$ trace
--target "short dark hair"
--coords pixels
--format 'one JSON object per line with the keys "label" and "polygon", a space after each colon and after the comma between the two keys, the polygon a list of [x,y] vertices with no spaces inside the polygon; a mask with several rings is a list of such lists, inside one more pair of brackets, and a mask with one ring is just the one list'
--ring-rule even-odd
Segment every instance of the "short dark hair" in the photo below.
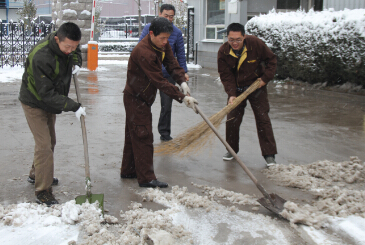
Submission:
{"label": "short dark hair", "polygon": [[65,38],[67,38],[73,41],[80,41],[81,39],[81,31],[79,27],[74,23],[70,22],[65,22],[67,23],[62,24],[57,31],[57,36],[61,42],[65,40]]}
{"label": "short dark hair", "polygon": [[230,31],[237,32],[241,32],[243,37],[245,34],[245,29],[243,25],[239,23],[230,23],[232,24],[228,25],[227,30],[227,36],[228,36]]}
{"label": "short dark hair", "polygon": [[152,31],[155,36],[157,36],[161,34],[162,33],[167,33],[171,34],[173,31],[173,27],[170,21],[167,19],[163,17],[156,17],[151,23],[150,28],[149,26],[149,31]]}
{"label": "short dark hair", "polygon": [[173,5],[169,4],[164,4],[162,5],[161,5],[160,9],[160,13],[164,12],[162,11],[165,10],[173,10],[175,15],[176,12],[175,7]]}

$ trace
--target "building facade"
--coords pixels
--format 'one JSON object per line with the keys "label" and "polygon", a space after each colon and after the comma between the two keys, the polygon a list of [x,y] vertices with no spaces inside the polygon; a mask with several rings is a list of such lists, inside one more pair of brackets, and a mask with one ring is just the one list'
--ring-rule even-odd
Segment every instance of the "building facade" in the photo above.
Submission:
{"label": "building facade", "polygon": [[267,13],[274,8],[278,11],[295,11],[301,8],[307,11],[312,8],[316,11],[321,11],[324,9],[334,8],[336,10],[342,10],[345,8],[353,9],[358,8],[365,8],[365,0],[349,0],[345,1],[341,0],[187,0],[188,8],[194,8],[194,50],[197,45],[197,63],[203,67],[217,69],[217,53],[219,48],[224,42],[224,36],[218,31],[225,29],[231,22],[237,22],[245,25],[250,18]]}
{"label": "building facade", "polygon": [[22,1],[8,0],[0,0],[0,19],[3,23],[7,23],[12,20],[13,22],[17,22],[18,21],[18,17],[17,13],[18,9],[23,7],[23,3]]}

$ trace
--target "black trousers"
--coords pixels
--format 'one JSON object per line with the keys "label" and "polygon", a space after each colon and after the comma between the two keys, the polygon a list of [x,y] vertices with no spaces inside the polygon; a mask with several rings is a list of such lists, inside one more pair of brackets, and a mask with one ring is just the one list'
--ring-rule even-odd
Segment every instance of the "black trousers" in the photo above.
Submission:
{"label": "black trousers", "polygon": [[125,91],[123,98],[126,115],[125,134],[125,138],[121,170],[121,174],[128,175],[133,174],[137,174],[138,183],[146,183],[156,179],[153,164],[153,154],[154,150],[153,145],[152,118],[151,107],[147,106],[144,102]]}
{"label": "black trousers", "polygon": [[[173,99],[161,91],[160,90],[161,104],[161,109],[159,121],[158,126],[158,130],[161,136],[170,136],[171,132],[171,119],[172,103]],[[176,82],[171,78],[173,77],[167,77],[168,81],[175,86]]]}
{"label": "black trousers", "polygon": [[246,104],[247,106],[247,100],[250,102],[255,118],[260,147],[263,156],[268,155],[273,155],[277,154],[276,142],[274,136],[271,121],[268,114],[269,114],[270,109],[267,92],[267,88],[268,87],[264,86],[249,95],[247,99],[245,100],[227,115],[226,130],[226,141],[232,148],[236,153],[239,151],[240,127],[244,115]]}

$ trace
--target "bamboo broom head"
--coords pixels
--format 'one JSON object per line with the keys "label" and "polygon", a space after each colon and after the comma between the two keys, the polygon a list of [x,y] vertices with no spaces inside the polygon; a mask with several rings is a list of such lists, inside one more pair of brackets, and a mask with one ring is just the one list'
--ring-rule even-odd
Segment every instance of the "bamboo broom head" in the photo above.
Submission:
{"label": "bamboo broom head", "polygon": [[[170,141],[159,144],[155,146],[154,151],[156,155],[160,155],[175,154],[183,156],[200,152],[206,146],[208,142],[212,142],[214,133],[206,122],[202,121],[196,125],[186,130]],[[223,120],[229,112],[238,106],[241,102],[247,98],[247,96],[259,88],[260,82],[259,80],[256,80],[250,87],[234,100],[232,104],[229,104],[220,111],[209,118],[214,127],[218,128]]]}

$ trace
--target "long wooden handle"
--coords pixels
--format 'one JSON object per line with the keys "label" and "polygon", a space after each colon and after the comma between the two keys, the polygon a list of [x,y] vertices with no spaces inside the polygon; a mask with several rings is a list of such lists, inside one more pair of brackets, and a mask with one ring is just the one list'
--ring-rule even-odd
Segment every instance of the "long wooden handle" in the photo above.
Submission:
{"label": "long wooden handle", "polygon": [[221,141],[236,160],[240,165],[246,173],[249,176],[256,186],[265,197],[275,206],[275,202],[274,201],[267,192],[261,184],[259,184],[257,180],[251,172],[239,158],[237,154],[235,152],[222,136],[220,135],[215,127],[200,109],[197,104],[195,106],[197,111]]}
{"label": "long wooden handle", "polygon": [[195,106],[197,111],[205,121],[210,127],[227,149],[237,161],[247,174],[256,185],[257,185],[257,180],[254,176],[245,165],[239,158],[235,152],[222,136],[219,134],[217,130],[214,126],[210,121],[200,109],[196,104]]}
{"label": "long wooden handle", "polygon": [[[90,179],[89,159],[88,148],[87,136],[86,131],[85,118],[82,114],[80,118],[82,131],[84,150],[85,168],[85,172],[86,178]],[[78,103],[82,104],[81,103],[81,97],[77,75],[73,75],[75,87],[77,98]]]}

